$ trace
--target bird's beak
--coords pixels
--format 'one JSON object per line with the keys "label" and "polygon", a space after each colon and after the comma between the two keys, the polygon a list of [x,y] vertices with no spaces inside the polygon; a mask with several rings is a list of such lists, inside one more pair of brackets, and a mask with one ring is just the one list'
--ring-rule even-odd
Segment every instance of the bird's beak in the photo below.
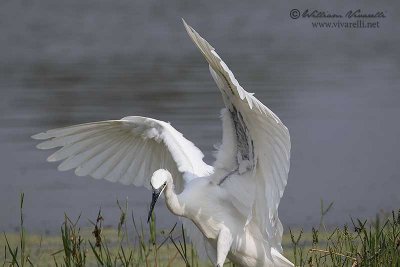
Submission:
{"label": "bird's beak", "polygon": [[147,223],[149,223],[149,222],[151,218],[152,213],[156,203],[164,189],[165,189],[166,185],[164,185],[158,189],[153,188],[152,193],[152,201],[150,207],[150,209],[148,215]]}

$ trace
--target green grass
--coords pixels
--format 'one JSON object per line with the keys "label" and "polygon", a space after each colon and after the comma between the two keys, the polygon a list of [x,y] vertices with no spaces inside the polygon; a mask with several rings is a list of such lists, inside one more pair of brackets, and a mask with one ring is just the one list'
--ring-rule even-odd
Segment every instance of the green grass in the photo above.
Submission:
{"label": "green grass", "polygon": [[316,228],[313,227],[310,233],[305,234],[302,230],[298,231],[292,231],[289,229],[292,246],[291,248],[292,256],[288,258],[298,266],[349,266],[353,267],[365,266],[400,267],[400,210],[389,213],[382,213],[373,220],[369,220],[351,219],[351,225],[346,224],[341,227],[337,227],[333,229],[327,229],[324,223],[324,217],[333,205],[333,202],[326,208],[321,200],[321,216],[320,225]]}
{"label": "green grass", "polygon": [[[206,262],[201,262],[196,255],[195,251],[185,236],[184,230],[179,224],[170,229],[158,229],[154,215],[149,224],[137,222],[132,214],[128,214],[128,207],[117,202],[120,213],[119,223],[113,228],[102,227],[104,220],[100,210],[91,227],[80,228],[80,218],[72,220],[66,215],[59,235],[38,235],[26,233],[23,215],[24,194],[21,194],[20,207],[20,232],[4,233],[0,241],[0,246],[3,250],[0,254],[0,262],[5,266],[140,266],[213,266]],[[332,203],[326,209],[321,200],[321,218],[320,225],[309,232],[305,232],[300,229],[294,230],[290,229],[283,237],[283,244],[285,255],[298,266],[400,266],[400,211],[378,216],[371,223],[366,220],[354,219],[351,224],[333,229],[327,229],[324,224],[324,217],[330,210]],[[235,266],[228,262],[225,266]]]}

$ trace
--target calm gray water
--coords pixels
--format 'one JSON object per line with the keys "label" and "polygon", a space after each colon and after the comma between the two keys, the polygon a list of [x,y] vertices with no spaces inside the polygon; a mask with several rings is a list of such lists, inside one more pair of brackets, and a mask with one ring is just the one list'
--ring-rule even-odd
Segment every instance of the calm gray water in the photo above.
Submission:
{"label": "calm gray water", "polygon": [[[233,71],[244,88],[252,92],[281,118],[290,130],[292,142],[291,167],[288,184],[280,206],[280,216],[284,225],[307,227],[318,222],[320,198],[327,203],[334,200],[334,208],[325,220],[332,224],[342,224],[349,221],[349,216],[371,217],[381,210],[400,209],[399,187],[400,115],[400,54],[398,4],[387,2],[353,2],[346,6],[317,6],[305,1],[294,5],[283,2],[279,5],[265,1],[232,4],[224,1],[188,3],[181,1],[47,1],[0,1],[0,169],[0,231],[13,230],[18,223],[18,200],[20,191],[26,193],[25,220],[29,228],[41,232],[58,230],[66,213],[73,217],[82,212],[82,224],[88,224],[88,219],[94,219],[100,206],[103,211],[106,224],[116,224],[118,217],[117,199],[123,201],[127,198],[136,217],[144,219],[151,196],[145,189],[75,177],[73,172],[61,173],[55,170],[57,165],[44,162],[50,151],[35,150],[36,141],[29,139],[32,134],[52,128],[91,121],[120,118],[129,115],[143,115],[169,121],[205,153],[207,162],[212,163],[213,144],[218,143],[221,137],[219,113],[223,103],[209,74],[207,65],[186,34],[179,18],[183,17],[211,42]],[[293,9],[317,8],[337,12],[360,8],[369,11],[385,11],[386,18],[380,19],[380,29],[313,29],[308,19],[292,20],[288,12]],[[172,225],[176,220],[161,201],[156,209],[160,222],[165,226]]]}

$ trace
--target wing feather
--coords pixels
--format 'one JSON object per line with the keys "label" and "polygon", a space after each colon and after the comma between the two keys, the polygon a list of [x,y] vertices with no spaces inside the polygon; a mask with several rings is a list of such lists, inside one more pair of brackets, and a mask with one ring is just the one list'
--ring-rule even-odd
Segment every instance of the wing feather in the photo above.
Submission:
{"label": "wing feather", "polygon": [[62,136],[66,136],[84,131],[86,132],[91,128],[99,127],[99,123],[93,124],[95,123],[87,123],[83,124],[77,125],[72,126],[54,129],[44,132],[33,135],[32,138],[38,140],[45,140],[51,138],[59,137]]}
{"label": "wing feather", "polygon": [[102,147],[106,144],[106,145],[112,141],[107,139],[107,135],[102,136],[97,136],[92,139],[79,142],[69,145],[67,145],[56,152],[48,158],[48,162],[57,161],[65,159],[59,166],[57,170],[64,171],[74,169],[80,166],[84,162],[88,161],[96,155],[101,152]]}
{"label": "wing feather", "polygon": [[130,159],[132,158],[134,154],[132,153],[133,149],[136,144],[135,140],[134,142],[134,137],[131,137],[127,140],[125,148],[121,149],[120,155],[115,166],[105,177],[105,179],[112,182],[116,182],[121,179],[123,175],[126,171],[128,168],[131,161]]}
{"label": "wing feather", "polygon": [[42,149],[50,149],[58,147],[67,145],[68,144],[72,144],[78,141],[82,141],[92,137],[94,130],[98,134],[99,134],[105,131],[110,128],[104,128],[102,131],[101,129],[95,130],[96,129],[89,130],[85,132],[75,133],[68,135],[60,137],[56,137],[48,141],[43,142],[37,145],[37,148]]}
{"label": "wing feather", "polygon": [[99,168],[96,172],[100,175],[102,179],[105,179],[109,181],[113,180],[107,179],[108,175],[112,172],[114,171],[114,170],[124,157],[127,151],[126,150],[128,146],[129,148],[129,140],[132,139],[128,136],[123,140],[121,141],[118,147],[115,152],[111,157],[109,161],[108,161]]}
{"label": "wing feather", "polygon": [[130,116],[122,119],[88,123],[50,130],[31,137],[36,139],[44,141],[36,146],[41,149],[61,148],[48,157],[48,161],[62,161],[58,168],[60,171],[75,169],[75,174],[79,176],[89,175],[97,179],[106,179],[110,181],[149,187],[152,173],[159,168],[168,168],[173,175],[177,188],[178,193],[182,190],[185,182],[196,177],[208,175],[213,172],[213,168],[202,161],[203,155],[195,145],[186,139],[168,123],[148,118],[136,116]]}
{"label": "wing feather", "polygon": [[147,140],[146,139],[146,143],[144,147],[143,146],[143,151],[141,154],[142,156],[137,158],[136,165],[138,170],[137,177],[135,180],[137,186],[141,184],[143,184],[143,180],[145,179],[144,174],[145,174],[148,167],[149,162],[151,159],[150,151],[153,152],[152,149],[152,144]]}
{"label": "wing feather", "polygon": [[50,162],[53,162],[62,160],[69,157],[69,156],[78,154],[79,153],[93,147],[97,144],[103,144],[104,141],[107,141],[107,136],[110,135],[115,134],[113,133],[117,131],[114,129],[115,130],[110,130],[104,133],[103,132],[94,134],[91,138],[84,138],[84,139],[69,143],[65,144],[62,148],[51,155],[46,159]]}
{"label": "wing feather", "polygon": [[99,164],[97,168],[92,174],[94,178],[99,179],[104,179],[108,173],[110,173],[115,167],[119,161],[120,159],[121,154],[124,150],[124,147],[126,147],[126,143],[124,142],[130,137],[128,136],[121,136],[120,138],[121,140],[116,143],[113,147],[108,149],[109,151],[109,155],[105,156],[104,160]]}
{"label": "wing feather", "polygon": [[113,138],[103,143],[96,144],[97,149],[96,154],[95,154],[84,162],[76,169],[75,174],[79,176],[86,176],[90,174],[93,178],[97,178],[94,174],[98,167],[110,157],[113,155],[113,150],[117,147],[120,136],[118,135],[114,135]]}
{"label": "wing feather", "polygon": [[[224,188],[230,194],[232,202],[248,219],[253,221],[259,226],[264,238],[271,247],[281,250],[282,226],[278,217],[278,206],[286,185],[289,169],[290,147],[290,138],[289,131],[277,116],[250,93],[246,91],[241,87],[231,71],[216,52],[213,47],[192,28],[184,22],[187,32],[209,64],[210,72],[221,92],[224,103],[226,107],[222,112],[223,130],[223,137],[222,144],[216,155],[214,180]],[[225,178],[230,174],[230,179]],[[237,192],[239,187],[242,192]],[[248,194],[243,194],[244,190]]]}

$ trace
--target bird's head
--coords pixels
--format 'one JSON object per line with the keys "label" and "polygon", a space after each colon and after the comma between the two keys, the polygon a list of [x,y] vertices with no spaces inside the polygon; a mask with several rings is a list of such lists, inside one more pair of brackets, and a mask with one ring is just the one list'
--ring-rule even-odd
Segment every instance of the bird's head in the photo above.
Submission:
{"label": "bird's head", "polygon": [[160,169],[154,172],[150,182],[152,189],[152,201],[151,203],[147,222],[149,222],[155,205],[161,194],[164,190],[166,188],[167,184],[171,178],[171,173],[164,169]]}

